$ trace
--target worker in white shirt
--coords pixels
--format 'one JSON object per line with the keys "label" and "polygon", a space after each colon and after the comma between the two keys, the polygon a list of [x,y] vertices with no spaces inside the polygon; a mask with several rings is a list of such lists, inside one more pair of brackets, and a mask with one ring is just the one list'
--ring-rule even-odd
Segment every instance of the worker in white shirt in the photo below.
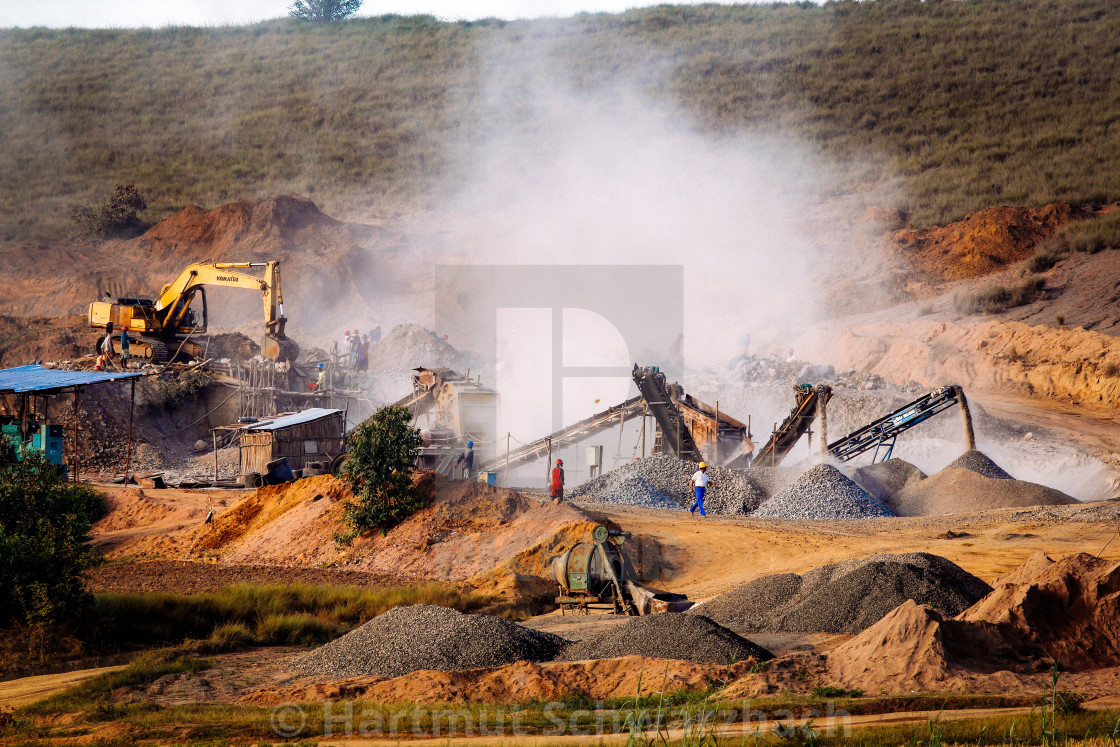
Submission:
{"label": "worker in white shirt", "polygon": [[695,497],[695,501],[690,509],[690,513],[694,513],[698,508],[701,516],[706,516],[703,503],[706,490],[709,484],[714,485],[707,473],[707,466],[705,462],[700,462],[698,471],[692,475],[690,483],[693,488]]}

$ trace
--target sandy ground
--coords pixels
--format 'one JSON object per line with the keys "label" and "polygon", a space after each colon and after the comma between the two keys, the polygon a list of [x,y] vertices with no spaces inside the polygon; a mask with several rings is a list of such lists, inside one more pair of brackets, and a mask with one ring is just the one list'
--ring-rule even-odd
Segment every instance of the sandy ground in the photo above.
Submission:
{"label": "sandy ground", "polygon": [[123,669],[125,665],[120,665],[86,669],[53,674],[26,677],[18,679],[0,682],[0,705],[12,707],[21,707],[38,701],[98,676]]}

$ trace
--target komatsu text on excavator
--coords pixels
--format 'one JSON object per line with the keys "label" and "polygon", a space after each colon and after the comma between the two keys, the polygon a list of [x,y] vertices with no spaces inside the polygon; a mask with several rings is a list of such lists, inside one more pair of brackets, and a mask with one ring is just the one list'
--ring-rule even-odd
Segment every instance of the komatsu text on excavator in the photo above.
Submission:
{"label": "komatsu text on excavator", "polygon": [[[126,329],[140,338],[130,345],[130,354],[160,363],[175,357],[201,359],[205,354],[202,336],[206,333],[207,313],[205,285],[259,290],[263,296],[265,333],[261,341],[261,355],[281,361],[294,361],[299,351],[298,345],[286,336],[280,281],[280,263],[275,261],[261,263],[243,262],[224,263],[204,262],[190,265],[172,282],[163,286],[157,299],[119,298],[115,301],[94,301],[89,308],[89,326],[102,329],[110,321],[117,332]],[[264,273],[261,278],[238,269],[264,267]],[[119,336],[113,343],[120,353]]]}

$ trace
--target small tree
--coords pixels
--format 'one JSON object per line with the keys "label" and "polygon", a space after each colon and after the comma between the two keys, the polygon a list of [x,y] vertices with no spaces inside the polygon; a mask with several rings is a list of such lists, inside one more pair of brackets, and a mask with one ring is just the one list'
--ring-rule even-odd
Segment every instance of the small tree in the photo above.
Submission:
{"label": "small tree", "polygon": [[361,8],[362,0],[295,0],[289,10],[291,18],[321,22],[330,22],[343,20],[356,13]]}
{"label": "small tree", "polygon": [[106,511],[102,498],[93,490],[64,481],[57,471],[39,457],[31,455],[26,461],[4,466],[0,471],[0,620],[0,626],[23,624],[41,630],[60,629],[79,620],[87,610],[93,598],[85,591],[81,573],[99,562],[100,555],[88,546],[90,526]]}
{"label": "small tree", "polygon": [[422,440],[419,430],[411,426],[411,413],[406,407],[386,406],[377,410],[372,417],[357,428],[351,437],[350,455],[340,475],[357,500],[345,504],[345,519],[351,531],[336,538],[347,544],[360,534],[372,529],[388,530],[425,505],[425,496],[413,486],[414,466]]}
{"label": "small tree", "polygon": [[96,235],[110,235],[140,226],[138,213],[148,207],[146,201],[133,184],[116,185],[112,195],[107,201],[98,206],[75,206],[71,212],[71,218],[84,232]]}

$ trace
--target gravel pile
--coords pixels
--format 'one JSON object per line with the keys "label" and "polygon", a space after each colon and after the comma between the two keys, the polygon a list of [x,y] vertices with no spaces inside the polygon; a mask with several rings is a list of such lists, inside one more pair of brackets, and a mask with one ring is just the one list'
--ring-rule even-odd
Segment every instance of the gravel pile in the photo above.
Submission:
{"label": "gravel pile", "polygon": [[695,608],[694,612],[737,630],[748,632],[763,631],[857,633],[867,628],[908,599],[934,607],[949,616],[954,616],[971,606],[991,591],[991,586],[944,558],[926,553],[881,554],[818,567],[801,576],[787,574],[765,577],[739,587]]}
{"label": "gravel pile", "polygon": [[373,675],[393,677],[424,669],[447,671],[499,666],[518,661],[550,661],[567,641],[554,635],[533,630],[495,617],[465,614],[432,604],[393,608],[345,635],[301,657],[294,662],[293,669],[302,673],[334,677],[349,677]]}
{"label": "gravel pile", "polygon": [[652,658],[680,659],[702,663],[726,664],[751,658],[761,661],[772,659],[774,655],[765,649],[701,615],[666,613],[633,618],[602,633],[569,645],[563,650],[558,658],[567,660],[603,659],[634,655]]}
{"label": "gravel pile", "polygon": [[752,515],[756,517],[787,519],[853,519],[892,516],[891,510],[872,497],[849,478],[830,465],[818,464],[809,469],[791,485],[764,502]]}
{"label": "gravel pile", "polygon": [[[645,459],[628,463],[572,488],[568,493],[568,499],[659,508],[687,508],[692,505],[694,499],[689,480],[698,468],[696,464],[663,453]],[[765,498],[765,494],[743,471],[711,466],[707,472],[716,485],[707,492],[705,507],[708,512],[723,514],[746,514],[758,507]]]}
{"label": "gravel pile", "polygon": [[952,467],[967,469],[992,479],[1013,479],[1011,475],[1005,471],[986,455],[977,450],[969,450],[947,466]]}

